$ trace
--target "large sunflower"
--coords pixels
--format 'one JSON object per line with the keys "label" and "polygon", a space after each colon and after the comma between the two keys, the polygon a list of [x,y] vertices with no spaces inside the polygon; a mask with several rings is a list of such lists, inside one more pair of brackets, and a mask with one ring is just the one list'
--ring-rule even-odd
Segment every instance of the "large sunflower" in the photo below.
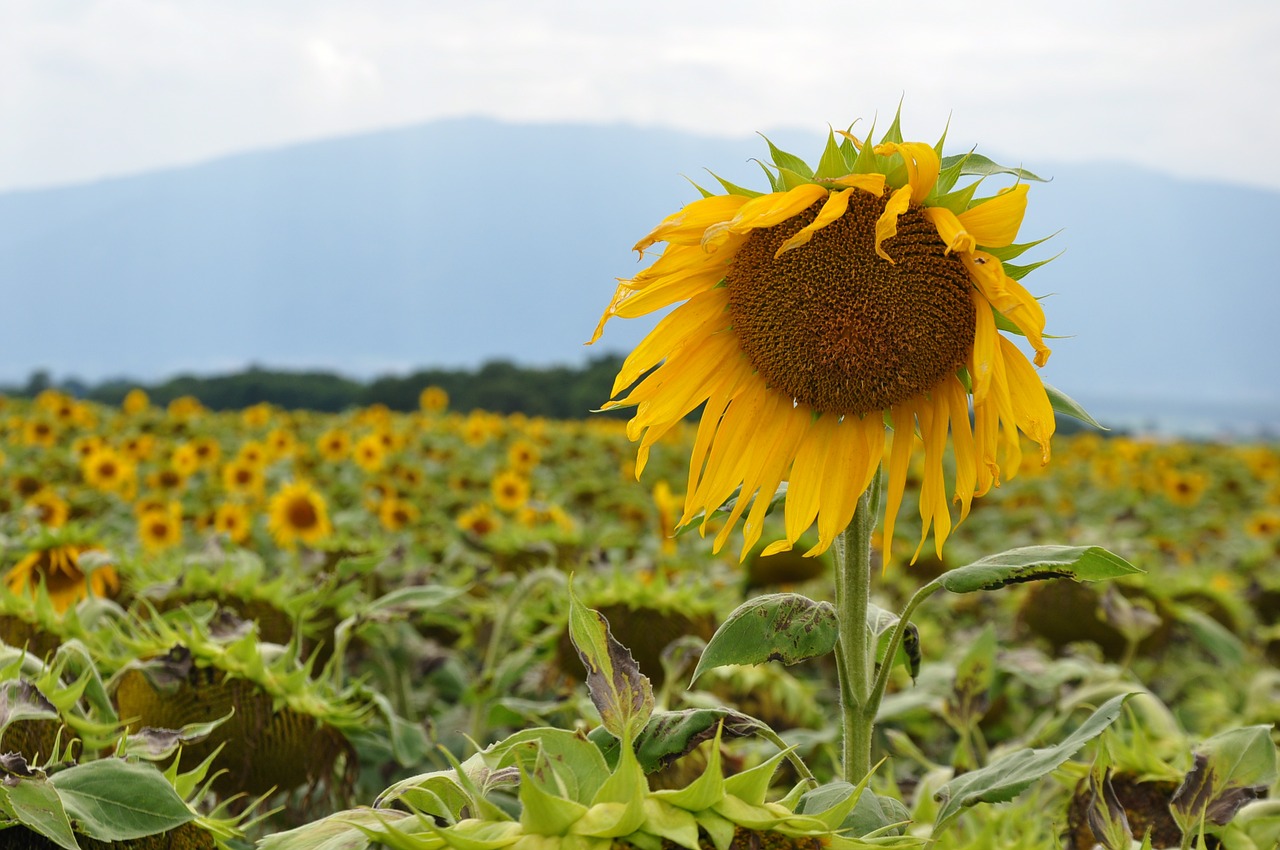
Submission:
{"label": "large sunflower", "polygon": [[[954,453],[953,492],[963,520],[973,497],[1015,474],[1021,459],[1019,430],[1033,438],[1047,463],[1055,422],[1050,398],[1030,362],[998,329],[1024,335],[1042,366],[1050,353],[1043,340],[1044,314],[1039,304],[1016,279],[1032,268],[1005,264],[1031,245],[1014,245],[1025,211],[1029,174],[971,154],[942,159],[939,145],[903,141],[897,119],[879,145],[865,144],[850,133],[831,134],[817,170],[772,146],[771,193],[756,193],[721,180],[728,194],[705,196],[665,219],[634,247],[642,254],[655,243],[667,243],[658,260],[630,280],[622,280],[591,341],[598,339],[608,318],[634,318],[678,304],[625,360],[606,408],[636,405],[627,435],[640,442],[636,471],[643,469],[650,447],[683,418],[705,403],[694,444],[681,526],[710,513],[741,492],[715,542],[717,551],[745,513],[743,556],[758,542],[771,498],[786,480],[785,537],[766,548],[766,554],[790,549],[816,520],[819,540],[805,555],[823,553],[848,524],[887,450],[886,550],[915,452],[925,454],[920,499],[922,546],[932,526],[938,553],[953,525],[943,467],[949,430]],[[982,180],[957,188],[962,176],[1015,173],[1017,184],[985,197],[975,197]]]}

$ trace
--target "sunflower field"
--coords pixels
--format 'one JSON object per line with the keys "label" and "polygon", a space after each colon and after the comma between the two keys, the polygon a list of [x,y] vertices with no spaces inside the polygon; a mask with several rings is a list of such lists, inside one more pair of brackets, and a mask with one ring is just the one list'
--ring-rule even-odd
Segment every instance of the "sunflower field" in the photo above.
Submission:
{"label": "sunflower field", "polygon": [[1027,183],[981,199],[959,177],[1021,172],[902,141],[896,123],[879,146],[833,135],[817,170],[775,148],[767,194],[725,185],[660,224],[636,249],[668,243],[653,265],[620,286],[600,323],[678,304],[625,362],[608,407],[636,405],[635,418],[560,420],[453,408],[443,388],[425,385],[413,412],[372,405],[323,414],[264,405],[214,412],[189,395],[158,406],[139,388],[114,407],[52,391],[0,402],[0,847],[313,850],[623,850],[855,850],[872,847],[1274,850],[1280,843],[1276,750],[1280,698],[1280,444],[1151,440],[1093,430],[1055,436],[1056,414],[1088,415],[1036,376],[1049,354],[1043,310],[1017,279],[1035,266],[1013,266]]}

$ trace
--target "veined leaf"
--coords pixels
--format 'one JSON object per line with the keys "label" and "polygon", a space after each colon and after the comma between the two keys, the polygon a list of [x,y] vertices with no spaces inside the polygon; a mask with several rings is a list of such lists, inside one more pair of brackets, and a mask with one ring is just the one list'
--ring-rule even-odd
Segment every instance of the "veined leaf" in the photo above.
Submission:
{"label": "veined leaf", "polygon": [[105,841],[124,841],[143,837],[175,828],[194,819],[194,814],[159,770],[148,764],[130,763],[120,759],[108,758],[84,763],[52,775],[48,781],[57,791],[68,814],[76,821],[79,831],[90,837]]}
{"label": "veined leaf", "polygon": [[956,593],[968,593],[983,590],[995,590],[1006,585],[1055,578],[1068,578],[1078,581],[1098,581],[1144,572],[1118,556],[1101,547],[1089,546],[1042,545],[1017,548],[983,558],[968,565],[944,573],[937,581],[946,590]]}
{"label": "veined leaf", "polygon": [[799,594],[783,593],[757,597],[738,607],[717,630],[709,642],[695,670],[691,684],[706,670],[730,664],[758,664],[773,659],[792,664],[804,659],[827,654],[834,649],[838,635],[838,624],[834,607],[829,602],[817,602]]}

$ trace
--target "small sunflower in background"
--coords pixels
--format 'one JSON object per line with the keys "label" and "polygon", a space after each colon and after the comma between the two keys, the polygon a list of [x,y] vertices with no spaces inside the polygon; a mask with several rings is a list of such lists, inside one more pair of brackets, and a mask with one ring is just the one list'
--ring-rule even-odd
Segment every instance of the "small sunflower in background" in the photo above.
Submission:
{"label": "small sunflower in background", "polygon": [[126,495],[136,484],[136,468],[132,461],[108,447],[103,447],[95,451],[82,461],[81,470],[87,484],[99,491]]}
{"label": "small sunflower in background", "polygon": [[150,507],[139,514],[137,521],[137,533],[144,550],[152,555],[178,546],[182,540],[182,508],[178,502],[170,502],[162,506]]}
{"label": "small sunflower in background", "polygon": [[316,440],[316,448],[323,459],[330,462],[340,462],[346,460],[351,454],[351,437],[346,431],[340,428],[332,428],[322,433]]}
{"label": "small sunflower in background", "polygon": [[378,516],[381,526],[388,531],[399,531],[417,522],[421,513],[415,504],[396,495],[393,495],[382,500],[378,507]]}
{"label": "small sunflower in background", "polygon": [[378,434],[368,434],[357,440],[352,451],[352,455],[357,465],[366,472],[370,473],[379,471],[385,462],[386,454],[386,448]]}
{"label": "small sunflower in background", "polygon": [[508,470],[502,472],[495,476],[491,484],[491,494],[495,505],[501,510],[507,513],[513,513],[522,507],[528,502],[530,494],[530,485],[528,479],[516,471]]}
{"label": "small sunflower in background", "polygon": [[1162,475],[1162,490],[1168,500],[1181,507],[1194,507],[1199,503],[1209,484],[1208,478],[1204,473],[1169,470]]}
{"label": "small sunflower in background", "polygon": [[125,396],[122,402],[121,407],[122,411],[131,416],[137,416],[147,411],[150,406],[150,399],[147,393],[140,388],[132,388]]}
{"label": "small sunflower in background", "polygon": [[34,494],[26,503],[26,508],[36,523],[47,528],[59,528],[66,525],[70,512],[69,504],[56,493],[47,489],[43,489]]}
{"label": "small sunflower in background", "polygon": [[500,529],[502,525],[502,518],[495,513],[492,506],[486,503],[478,503],[460,513],[455,520],[455,524],[460,530],[482,538]]}
{"label": "small sunflower in background", "polygon": [[541,454],[537,446],[527,439],[519,439],[510,445],[507,452],[507,459],[512,469],[526,476],[536,467],[541,458]]}
{"label": "small sunflower in background", "polygon": [[230,541],[237,544],[242,544],[248,539],[252,525],[252,518],[245,505],[235,502],[224,502],[215,508],[212,526],[216,532],[225,534]]}
{"label": "small sunflower in background", "polygon": [[[65,535],[43,537],[5,574],[5,583],[14,594],[33,594],[39,585],[43,584],[56,610],[62,613],[90,595],[101,598],[112,598],[121,590],[119,577],[106,551],[96,544],[80,541]],[[91,568],[87,566],[89,559],[84,557],[86,565],[82,567],[82,556],[94,552],[96,564]]]}
{"label": "small sunflower in background", "polygon": [[222,480],[224,489],[232,494],[257,498],[261,496],[265,485],[265,478],[260,465],[240,459],[236,459],[224,465],[222,471]]}
{"label": "small sunflower in background", "polygon": [[419,396],[419,406],[424,413],[433,414],[439,414],[447,410],[449,403],[448,393],[443,389],[437,386],[428,386],[422,390]]}
{"label": "small sunflower in background", "polygon": [[[598,340],[608,319],[638,317],[676,305],[624,361],[605,409],[635,405],[627,436],[640,442],[636,474],[642,471],[651,446],[702,404],[681,524],[710,515],[740,489],[742,493],[715,541],[717,551],[745,513],[743,557],[761,537],[765,512],[780,485],[786,480],[785,536],[765,549],[769,554],[790,549],[816,521],[819,541],[804,554],[819,555],[846,528],[888,449],[884,540],[891,542],[919,432],[924,458],[920,503],[922,545],[932,527],[938,551],[953,527],[943,461],[950,430],[955,460],[953,491],[963,520],[973,498],[1018,471],[1022,454],[1019,430],[1032,438],[1046,463],[1056,422],[1048,393],[1028,358],[1002,331],[1025,337],[1039,367],[1047,361],[1043,310],[1017,279],[1031,269],[1006,264],[1031,245],[1015,244],[1027,203],[1029,172],[1005,168],[974,154],[942,158],[939,145],[903,140],[897,117],[880,143],[832,132],[816,169],[771,145],[770,192],[759,193],[721,181],[727,195],[705,194],[664,220],[634,247],[641,255],[655,243],[667,243],[658,259],[632,279],[621,281],[590,342]],[[1016,185],[978,197],[983,177],[1001,172],[1018,176]],[[959,186],[969,174],[981,179]]]}
{"label": "small sunflower in background", "polygon": [[293,482],[285,485],[272,497],[268,507],[268,529],[279,546],[290,549],[295,548],[299,542],[312,546],[321,542],[330,536],[333,530],[329,518],[325,498],[307,482]]}

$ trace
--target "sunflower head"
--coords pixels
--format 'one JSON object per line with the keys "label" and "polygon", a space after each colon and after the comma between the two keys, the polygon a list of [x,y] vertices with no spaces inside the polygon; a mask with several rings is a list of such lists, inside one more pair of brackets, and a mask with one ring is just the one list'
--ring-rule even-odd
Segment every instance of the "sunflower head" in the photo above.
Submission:
{"label": "sunflower head", "polygon": [[298,542],[313,546],[328,538],[333,531],[329,518],[325,498],[307,482],[296,482],[284,485],[272,498],[268,510],[268,528],[278,544],[286,548],[294,548]]}
{"label": "sunflower head", "polygon": [[[636,406],[627,434],[640,442],[636,474],[643,469],[651,445],[702,405],[680,526],[711,513],[740,492],[716,540],[717,550],[743,519],[745,556],[759,540],[772,497],[786,481],[785,534],[764,552],[789,550],[815,522],[819,540],[806,554],[823,553],[852,518],[856,505],[886,455],[888,464],[885,540],[891,542],[913,455],[923,452],[924,472],[920,490],[921,546],[932,527],[938,552],[953,525],[943,458],[950,433],[955,459],[950,489],[964,519],[973,498],[1017,473],[1021,460],[1019,431],[1031,437],[1046,463],[1055,422],[1049,394],[1019,346],[998,331],[1023,337],[1041,366],[1051,353],[1044,343],[1044,312],[1018,280],[1030,269],[1009,263],[1034,243],[1015,244],[1034,175],[971,153],[944,157],[937,145],[903,140],[897,117],[878,145],[847,132],[831,133],[816,168],[770,144],[769,192],[753,192],[720,179],[725,194],[708,193],[663,221],[634,247],[643,255],[655,243],[667,243],[653,264],[619,285],[590,342],[597,340],[610,317],[638,317],[677,304],[623,363],[607,408]],[[1015,183],[997,191],[983,187],[987,177],[1012,174]]]}
{"label": "sunflower head", "polygon": [[109,599],[120,592],[120,579],[109,554],[76,529],[60,529],[39,536],[24,555],[5,574],[5,582],[11,592],[18,595],[33,594],[42,586],[57,612],[63,612],[90,596]]}

